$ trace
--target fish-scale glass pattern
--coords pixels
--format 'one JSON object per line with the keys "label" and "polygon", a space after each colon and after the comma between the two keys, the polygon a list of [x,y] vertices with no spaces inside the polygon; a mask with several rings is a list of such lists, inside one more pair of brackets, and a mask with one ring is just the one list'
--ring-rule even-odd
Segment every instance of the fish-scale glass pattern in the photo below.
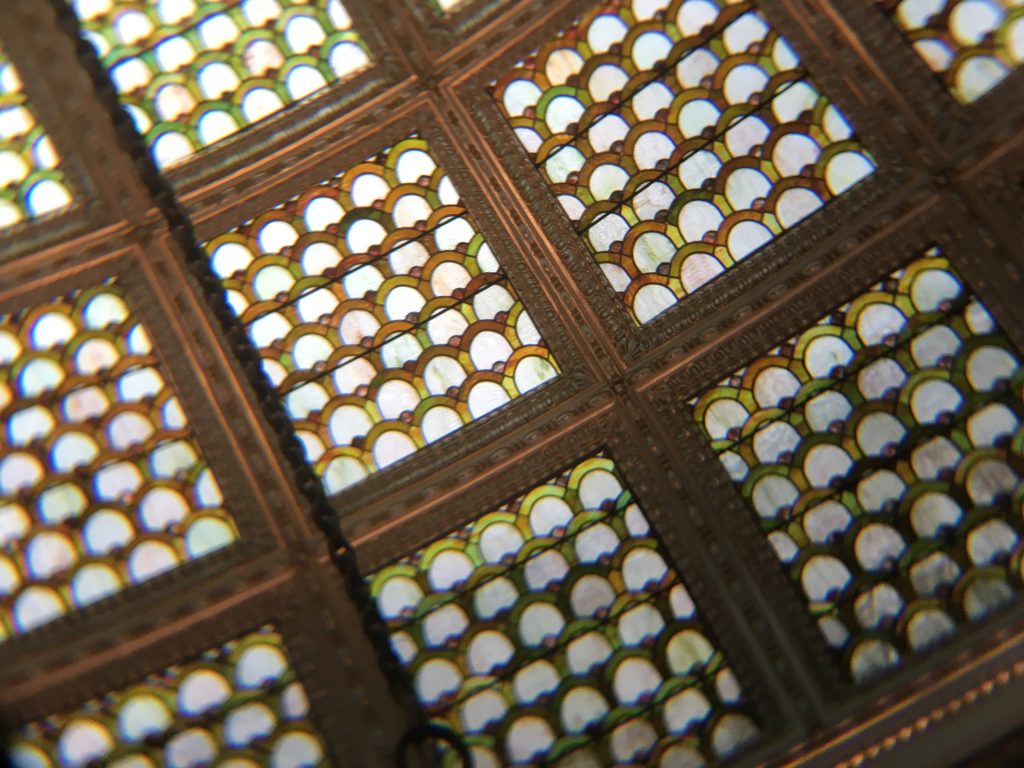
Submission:
{"label": "fish-scale glass pattern", "polygon": [[226,545],[237,538],[236,527],[223,507],[223,498],[178,401],[160,374],[160,364],[142,324],[132,317],[118,286],[110,282],[0,317],[0,641],[25,632]]}
{"label": "fish-scale glass pattern", "polygon": [[305,768],[329,765],[323,743],[311,721],[306,693],[291,667],[281,634],[269,625],[185,662],[169,667],[123,689],[92,699],[78,708],[34,722],[12,735],[7,754],[14,768],[72,768],[101,765],[122,768],[153,766],[188,768],[213,764],[235,768]]}
{"label": "fish-scale glass pattern", "polygon": [[957,99],[964,103],[973,102],[996,86],[1024,61],[1024,0],[876,0],[883,11],[889,15],[906,35],[915,49],[933,71],[938,74]]}
{"label": "fish-scale glass pattern", "polygon": [[637,323],[645,323],[677,303],[872,173],[876,165],[839,109],[813,84],[790,45],[769,27],[754,3],[731,0],[611,0],[589,12],[498,80],[492,91],[518,137]]}
{"label": "fish-scale glass pattern", "polygon": [[413,676],[417,695],[432,720],[458,731],[472,751],[478,768],[508,765],[637,766],[698,765],[733,753],[758,734],[737,679],[708,633],[691,598],[666,558],[644,515],[610,458],[600,455],[585,460],[370,577],[371,589],[391,632],[392,647]]}
{"label": "fish-scale glass pattern", "polygon": [[157,164],[163,167],[182,162],[198,150],[227,137],[340,80],[347,79],[371,65],[368,51],[340,0],[70,0],[82,23],[85,36],[95,47],[137,129],[148,141]]}
{"label": "fish-scale glass pattern", "polygon": [[1013,600],[1021,581],[1024,429],[1021,360],[989,313],[938,249],[933,249],[695,399],[695,414],[737,487],[750,505],[775,552],[805,596],[812,616],[855,680],[862,680],[946,639],[962,624],[978,621]]}
{"label": "fish-scale glass pattern", "polygon": [[18,72],[0,47],[0,230],[23,221],[65,208],[72,202],[64,173],[59,167],[60,159],[42,126],[38,123],[25,95]]}
{"label": "fish-scale glass pattern", "polygon": [[414,135],[205,244],[213,271],[221,278],[228,299],[262,358],[263,370],[282,398],[311,464],[332,494],[390,465],[557,376],[557,364],[491,250],[477,230],[449,178],[434,161],[425,142]]}

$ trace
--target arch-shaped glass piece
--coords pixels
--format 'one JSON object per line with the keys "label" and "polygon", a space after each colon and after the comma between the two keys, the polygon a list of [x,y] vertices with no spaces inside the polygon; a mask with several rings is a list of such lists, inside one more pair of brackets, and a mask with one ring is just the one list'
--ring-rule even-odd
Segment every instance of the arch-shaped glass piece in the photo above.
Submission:
{"label": "arch-shaped glass piece", "polygon": [[148,143],[158,166],[165,167],[185,161],[198,150],[227,137],[334,83],[354,76],[371,66],[369,51],[340,0],[230,0],[223,2],[188,0],[71,0],[85,33],[108,70],[122,102]]}
{"label": "arch-shaped glass piece", "polygon": [[182,407],[161,374],[161,364],[142,325],[132,314],[117,283],[107,282],[0,318],[0,641],[21,634],[225,546],[237,539],[237,530],[225,507],[218,483],[202,454]]}
{"label": "arch-shaped glass piece", "polygon": [[369,577],[372,592],[391,633],[392,648],[412,673],[417,695],[432,719],[457,731],[472,750],[476,766],[535,765],[541,756],[546,764],[621,765],[703,764],[734,753],[758,735],[747,701],[676,571],[670,565],[645,516],[610,458],[600,455],[585,460]]}
{"label": "arch-shaped glass piece", "polygon": [[433,158],[425,141],[413,135],[206,243],[212,269],[221,279],[229,304],[246,325],[250,339],[261,355],[263,370],[283,400],[310,463],[333,494],[406,457],[554,378],[559,369],[543,338],[449,179]]}
{"label": "arch-shaped glass piece", "polygon": [[599,4],[493,83],[493,94],[514,131],[636,323],[645,324],[702,287],[873,173],[876,164],[839,108],[819,90],[788,43],[770,27],[753,2],[728,0],[616,0]]}
{"label": "arch-shaped glass piece", "polygon": [[1024,61],[1024,4],[1010,0],[875,0],[881,8],[904,33],[917,52],[959,101],[966,104],[979,99],[1000,83]]}
{"label": "arch-shaped glass piece", "polygon": [[951,636],[961,624],[977,621],[1006,605],[1020,589],[1024,526],[1019,513],[1024,492],[1020,476],[1024,374],[1019,356],[990,314],[939,250],[933,248],[751,364],[736,371],[692,401],[695,416],[778,556],[805,596],[812,615],[854,679],[863,680]]}
{"label": "arch-shaped glass piece", "polygon": [[5,746],[10,764],[18,768],[53,768],[102,764],[188,766],[219,763],[243,766],[269,765],[278,768],[329,765],[326,749],[312,722],[306,691],[293,670],[281,634],[270,624],[242,637],[206,651],[202,655],[152,674],[136,683],[87,702],[77,708],[31,723],[13,734]]}
{"label": "arch-shaped glass piece", "polygon": [[18,72],[0,47],[0,230],[16,224],[67,208],[72,202],[66,178],[58,155],[51,140],[38,120],[27,98]]}

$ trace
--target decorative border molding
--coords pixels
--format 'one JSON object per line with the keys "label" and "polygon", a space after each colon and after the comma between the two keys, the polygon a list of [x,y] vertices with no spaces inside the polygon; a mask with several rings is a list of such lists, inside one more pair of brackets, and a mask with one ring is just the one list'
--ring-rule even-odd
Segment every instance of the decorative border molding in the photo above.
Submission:
{"label": "decorative border molding", "polygon": [[[996,633],[995,641],[979,654],[978,647],[962,654],[944,673],[925,680],[897,700],[885,703],[873,713],[862,713],[843,722],[840,729],[797,744],[772,763],[780,768],[811,767],[857,768],[867,765],[946,765],[969,756],[990,739],[1018,725],[1016,714],[1024,697],[1024,633],[1005,630]],[[965,741],[962,737],[965,731],[976,732],[978,724],[988,733],[978,742]],[[972,718],[974,723],[962,722]]]}

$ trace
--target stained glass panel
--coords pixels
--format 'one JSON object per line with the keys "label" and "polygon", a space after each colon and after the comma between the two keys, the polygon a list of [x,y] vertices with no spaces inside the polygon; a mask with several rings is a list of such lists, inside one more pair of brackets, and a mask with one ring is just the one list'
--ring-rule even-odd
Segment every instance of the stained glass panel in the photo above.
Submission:
{"label": "stained glass panel", "polygon": [[497,81],[492,92],[519,138],[636,322],[647,323],[872,173],[876,165],[841,112],[814,84],[793,50],[766,22],[754,3],[734,0],[610,0],[583,16]]}
{"label": "stained glass panel", "polygon": [[49,137],[37,120],[29,104],[17,71],[0,47],[0,230],[23,221],[65,208],[72,203],[65,176],[59,166],[60,160]]}
{"label": "stained glass panel", "polygon": [[332,494],[392,464],[557,376],[557,365],[500,264],[473,223],[450,179],[433,159],[424,140],[412,136],[207,243],[213,271],[220,277],[230,303],[262,357],[263,370],[282,398],[309,460]]}
{"label": "stained glass panel", "polygon": [[336,82],[351,77],[370,66],[368,47],[352,27],[352,21],[340,0],[70,0],[82,23],[84,33],[97,51],[138,130],[150,145],[156,162],[163,167],[182,162],[199,149],[227,137]]}
{"label": "stained glass panel", "polygon": [[1023,376],[1019,357],[993,318],[938,249],[932,249],[758,360],[737,371],[693,401],[695,415],[778,556],[801,591],[826,640],[844,660],[853,678],[863,680],[949,638],[962,623],[976,622],[1014,600],[1021,581],[1024,431],[1021,427]]}
{"label": "stained glass panel", "polygon": [[875,0],[906,34],[915,49],[933,71],[938,74],[959,101],[969,103],[978,99],[1005,79],[1024,59],[1024,2],[1020,0]]}
{"label": "stained glass panel", "polygon": [[392,647],[414,676],[416,694],[431,718],[463,735],[479,768],[507,765],[638,766],[698,765],[733,753],[758,734],[736,677],[709,635],[690,596],[666,558],[643,513],[609,457],[589,458],[370,577],[371,588],[391,632]]}
{"label": "stained glass panel", "polygon": [[225,510],[217,481],[204,459],[180,404],[165,382],[145,328],[131,314],[117,285],[110,282],[8,315],[0,315],[0,641],[25,632],[229,544],[237,538],[236,528]]}
{"label": "stained glass panel", "polygon": [[236,768],[304,768],[329,765],[323,743],[311,724],[306,693],[291,667],[281,635],[270,625],[209,651],[192,660],[166,668],[133,685],[86,702],[81,707],[34,722],[12,736],[8,756],[15,768],[50,768],[107,765],[122,768],[163,765],[173,768],[189,768],[214,764]]}

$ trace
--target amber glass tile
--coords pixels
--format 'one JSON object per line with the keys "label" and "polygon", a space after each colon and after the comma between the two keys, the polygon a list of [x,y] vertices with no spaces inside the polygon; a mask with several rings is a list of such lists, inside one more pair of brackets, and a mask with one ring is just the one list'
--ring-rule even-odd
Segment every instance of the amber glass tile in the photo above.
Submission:
{"label": "amber glass tile", "polygon": [[349,78],[370,66],[369,51],[340,0],[70,0],[81,20],[86,38],[94,45],[137,129],[151,145],[154,158],[161,167],[182,162],[204,146],[211,145],[327,87],[331,83]]}
{"label": "amber glass tile", "polygon": [[1021,584],[1024,485],[1021,358],[985,307],[938,249],[931,249],[757,360],[738,370],[694,400],[695,415],[789,575],[800,588],[819,627],[854,679],[864,680],[950,638],[962,625],[979,621],[1015,600]]}
{"label": "amber glass tile", "polygon": [[758,735],[748,703],[734,674],[704,624],[698,610],[612,460],[604,455],[588,458],[371,576],[371,589],[390,628],[392,647],[413,675],[417,695],[432,720],[458,732],[472,750],[477,768],[511,765],[551,765],[584,767],[701,765],[731,755]]}
{"label": "amber glass tile", "polygon": [[238,537],[214,476],[203,457],[183,409],[161,373],[161,364],[142,325],[131,313],[117,284],[108,282],[0,318],[0,640],[31,630],[229,544]]}
{"label": "amber glass tile", "polygon": [[1002,82],[1024,59],[1024,4],[1018,0],[876,0],[880,8],[891,17],[926,63],[943,81],[958,100],[964,103],[973,102]]}
{"label": "amber glass tile", "polygon": [[70,205],[71,199],[65,176],[60,166],[60,159],[43,127],[38,121],[24,92],[19,74],[0,47],[0,230],[26,220],[63,209]]}
{"label": "amber glass tile", "polygon": [[284,402],[310,462],[332,494],[404,458],[554,378],[559,370],[536,326],[444,170],[436,164],[425,141],[415,135],[312,187],[205,244],[212,269],[222,279],[228,302],[246,326],[266,374]]}
{"label": "amber glass tile", "polygon": [[609,1],[594,7],[495,82],[492,92],[518,138],[637,324],[648,322],[729,269],[870,175],[876,164],[841,111],[818,88],[794,51],[758,10],[757,3],[738,0]]}
{"label": "amber glass tile", "polygon": [[104,766],[115,768],[141,768],[145,767],[192,768],[214,765],[235,768],[325,768],[329,765],[323,742],[311,723],[306,693],[291,667],[281,635],[269,625],[183,663],[170,666],[130,686],[96,697],[76,709],[56,714],[22,728],[9,739],[8,757],[15,768],[62,768]]}

